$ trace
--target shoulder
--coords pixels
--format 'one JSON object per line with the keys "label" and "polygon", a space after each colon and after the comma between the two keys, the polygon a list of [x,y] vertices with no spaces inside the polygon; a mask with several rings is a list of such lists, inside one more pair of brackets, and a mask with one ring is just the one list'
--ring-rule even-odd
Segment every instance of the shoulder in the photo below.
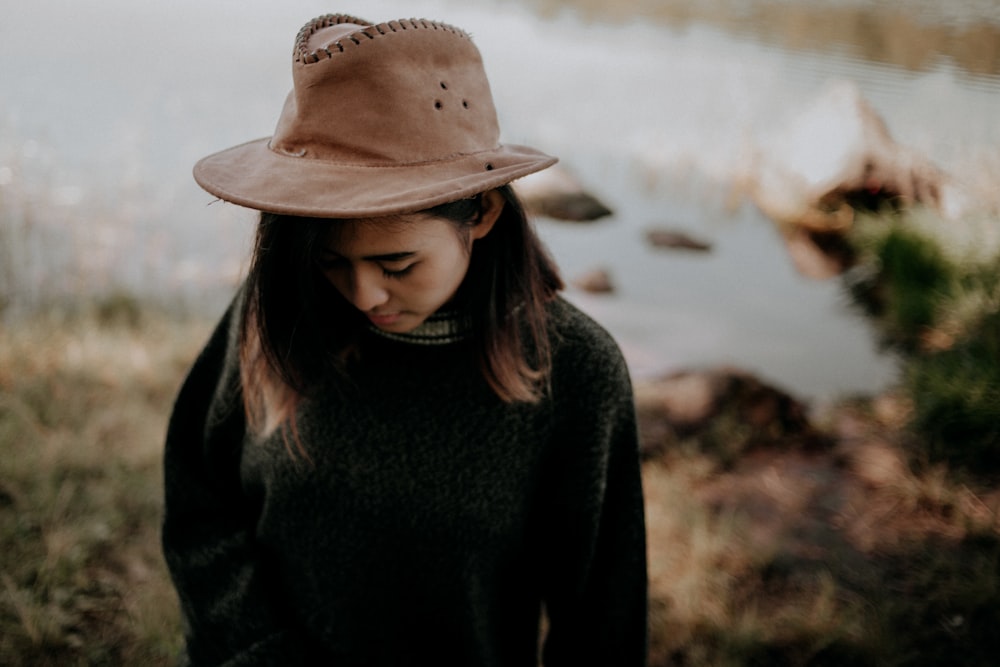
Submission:
{"label": "shoulder", "polygon": [[625,451],[634,451],[637,447],[634,398],[629,370],[617,343],[606,329],[566,300],[559,298],[550,304],[550,336],[551,363],[548,387],[553,424],[564,455],[574,460],[585,450],[605,457],[609,447],[624,445]]}
{"label": "shoulder", "polygon": [[617,343],[608,331],[584,312],[559,295],[548,305],[550,342],[552,358],[553,382],[568,381],[600,386],[629,384],[627,365]]}
{"label": "shoulder", "polygon": [[562,296],[558,296],[548,304],[550,341],[554,351],[558,349],[568,349],[577,353],[588,352],[599,355],[621,356],[620,349],[611,334],[601,325]]}
{"label": "shoulder", "polygon": [[206,410],[211,414],[228,412],[242,400],[237,397],[239,390],[239,335],[245,289],[240,287],[190,368],[174,405],[174,414],[183,414],[191,409]]}

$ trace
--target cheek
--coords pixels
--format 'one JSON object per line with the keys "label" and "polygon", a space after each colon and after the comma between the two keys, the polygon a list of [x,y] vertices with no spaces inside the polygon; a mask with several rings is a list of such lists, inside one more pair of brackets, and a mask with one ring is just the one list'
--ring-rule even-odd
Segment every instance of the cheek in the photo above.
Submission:
{"label": "cheek", "polygon": [[417,276],[413,276],[411,280],[402,281],[396,286],[395,291],[400,297],[413,301],[426,302],[434,301],[450,288],[449,282],[443,278],[440,273],[427,273]]}
{"label": "cheek", "polygon": [[427,270],[416,275],[405,286],[406,292],[413,297],[428,301],[443,301],[451,297],[464,279],[468,266],[468,258],[459,254],[442,259]]}
{"label": "cheek", "polygon": [[451,257],[446,270],[442,273],[444,277],[442,282],[447,284],[450,289],[454,289],[458,287],[464,279],[468,271],[470,260],[469,255],[461,252],[457,252]]}

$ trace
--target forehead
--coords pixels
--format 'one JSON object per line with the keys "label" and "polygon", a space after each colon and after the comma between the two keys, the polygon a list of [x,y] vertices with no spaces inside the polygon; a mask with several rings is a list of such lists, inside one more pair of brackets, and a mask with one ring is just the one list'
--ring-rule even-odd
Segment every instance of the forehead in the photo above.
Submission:
{"label": "forehead", "polygon": [[324,246],[327,251],[348,257],[407,252],[428,251],[457,241],[457,236],[450,222],[423,214],[409,214],[385,218],[380,218],[333,221]]}

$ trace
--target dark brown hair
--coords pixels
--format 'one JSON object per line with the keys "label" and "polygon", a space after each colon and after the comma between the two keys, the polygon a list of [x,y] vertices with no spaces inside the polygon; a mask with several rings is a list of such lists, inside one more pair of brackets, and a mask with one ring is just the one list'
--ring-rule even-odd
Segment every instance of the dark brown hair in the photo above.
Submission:
{"label": "dark brown hair", "polygon": [[[342,372],[347,359],[358,350],[359,340],[369,321],[333,288],[319,270],[319,258],[337,220],[305,219],[262,212],[258,226],[241,318],[240,361],[245,410],[252,430],[266,434],[279,427],[298,444],[294,415],[296,406],[326,374]],[[504,402],[537,401],[544,392],[550,366],[545,304],[563,287],[558,271],[526,217],[525,211],[510,186],[498,188],[505,205],[491,231],[473,243],[469,268],[456,298],[471,319],[473,336],[484,378]],[[481,196],[441,205],[421,212],[453,222],[460,235],[479,222],[483,206]]]}

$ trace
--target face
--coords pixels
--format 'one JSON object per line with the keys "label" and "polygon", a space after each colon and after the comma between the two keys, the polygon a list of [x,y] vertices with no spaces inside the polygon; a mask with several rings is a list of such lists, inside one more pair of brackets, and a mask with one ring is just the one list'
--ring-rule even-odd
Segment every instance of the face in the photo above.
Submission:
{"label": "face", "polygon": [[378,328],[388,332],[403,333],[413,330],[448,302],[456,293],[468,270],[473,242],[489,232],[499,213],[489,198],[479,223],[460,231],[451,221],[422,214],[405,215],[388,220],[342,221],[331,236],[320,259],[324,275],[339,293],[365,315]]}

